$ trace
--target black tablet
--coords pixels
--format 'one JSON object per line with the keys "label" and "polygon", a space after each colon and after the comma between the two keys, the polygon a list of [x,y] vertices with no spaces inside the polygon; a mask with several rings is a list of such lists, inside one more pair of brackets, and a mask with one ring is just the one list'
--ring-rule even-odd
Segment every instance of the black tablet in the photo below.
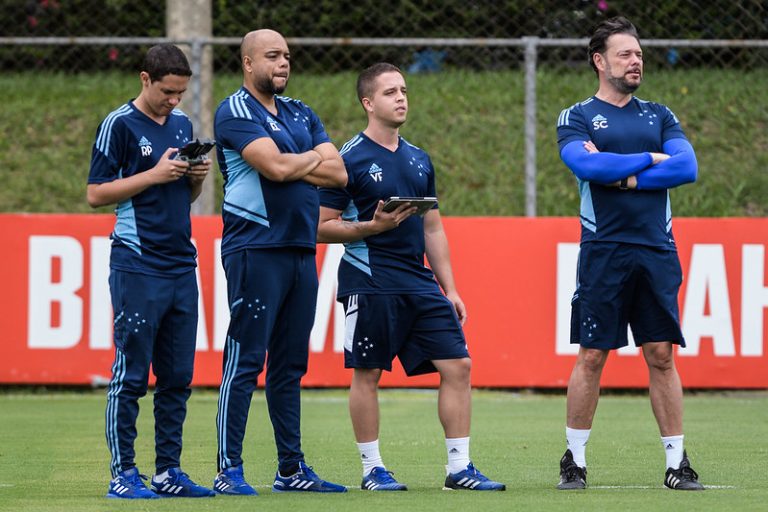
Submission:
{"label": "black tablet", "polygon": [[438,202],[436,197],[390,197],[385,203],[382,210],[386,212],[391,212],[403,204],[409,204],[418,208],[416,214],[422,216],[428,212]]}

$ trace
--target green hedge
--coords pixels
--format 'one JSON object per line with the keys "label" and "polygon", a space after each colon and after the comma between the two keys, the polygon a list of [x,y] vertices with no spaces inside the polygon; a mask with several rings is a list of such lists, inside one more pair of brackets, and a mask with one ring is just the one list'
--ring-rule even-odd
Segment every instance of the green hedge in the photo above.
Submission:
{"label": "green hedge", "polygon": [[[635,22],[644,38],[707,39],[768,39],[768,4],[760,0],[729,1],[659,0],[640,2],[632,0],[477,0],[473,2],[462,0],[403,0],[388,2],[373,0],[266,0],[258,2],[243,2],[239,0],[212,0],[213,30],[215,36],[239,37],[254,28],[271,27],[290,37],[481,37],[514,38],[528,35],[549,38],[586,37],[595,23],[609,16],[624,14]],[[160,37],[165,35],[165,5],[164,1],[106,0],[0,0],[4,36],[129,36]],[[85,47],[0,46],[0,66],[5,70],[43,69],[65,71],[117,69],[134,71],[140,63],[144,48],[103,46]],[[369,61],[393,58],[394,50],[377,48],[355,49],[334,47],[309,49],[313,72],[350,70],[363,58]],[[680,50],[679,65],[698,66],[713,62],[726,67],[754,67],[768,63],[767,51],[698,49],[693,51]],[[457,67],[478,67],[484,69],[516,66],[520,55],[499,50],[476,61],[476,50],[454,50],[446,56],[445,63]],[[583,49],[540,52],[541,62],[583,61]],[[217,57],[216,64],[219,70],[235,70],[237,62],[228,57]]]}

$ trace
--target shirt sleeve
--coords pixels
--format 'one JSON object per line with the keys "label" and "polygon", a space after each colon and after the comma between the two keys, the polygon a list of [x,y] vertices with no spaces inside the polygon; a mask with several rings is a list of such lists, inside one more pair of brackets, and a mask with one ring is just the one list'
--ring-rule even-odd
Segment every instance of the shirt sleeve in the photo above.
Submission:
{"label": "shirt sleeve", "polygon": [[245,118],[230,116],[223,116],[216,121],[215,129],[217,141],[225,148],[233,149],[239,153],[251,142],[260,138],[269,137],[269,135],[261,124],[254,120]]}
{"label": "shirt sleeve", "polygon": [[323,124],[319,117],[314,112],[309,106],[305,106],[308,112],[310,132],[312,138],[313,148],[318,146],[320,144],[327,142],[331,142],[331,140],[327,133]]}
{"label": "shirt sleeve", "polygon": [[687,140],[684,132],[677,117],[675,115],[668,107],[661,105],[662,110],[661,114],[663,126],[662,139],[664,143],[672,139],[681,138]]}
{"label": "shirt sleeve", "polygon": [[111,182],[121,177],[122,165],[124,161],[123,151],[126,146],[124,142],[124,132],[122,123],[119,119],[113,122],[103,121],[97,130],[96,137],[92,150],[92,156],[88,180],[88,184],[97,184]]}
{"label": "shirt sleeve", "polygon": [[[348,180],[347,185],[343,188],[330,188],[322,187],[318,188],[320,206],[337,210],[344,210],[352,199],[356,184],[354,177],[354,173],[348,171]],[[345,167],[350,168],[348,162],[344,160]]]}
{"label": "shirt sleeve", "polygon": [[[427,197],[437,197],[435,175],[436,175],[433,163],[428,155],[427,160],[429,165],[429,169],[427,185]],[[430,209],[439,209],[439,204],[437,203]]]}
{"label": "shirt sleeve", "polygon": [[558,144],[561,152],[570,143],[574,141],[579,141],[584,142],[592,139],[582,112],[577,104],[561,112],[558,118],[557,131]]}

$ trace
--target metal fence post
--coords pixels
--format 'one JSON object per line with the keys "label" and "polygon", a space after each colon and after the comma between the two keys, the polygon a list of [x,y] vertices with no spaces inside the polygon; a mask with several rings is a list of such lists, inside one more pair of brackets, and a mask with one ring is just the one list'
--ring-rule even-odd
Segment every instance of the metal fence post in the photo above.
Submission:
{"label": "metal fence post", "polygon": [[524,53],[525,63],[525,188],[525,217],[535,217],[537,193],[536,186],[536,133],[537,129],[536,114],[536,81],[537,59],[537,37],[523,37],[525,49]]}

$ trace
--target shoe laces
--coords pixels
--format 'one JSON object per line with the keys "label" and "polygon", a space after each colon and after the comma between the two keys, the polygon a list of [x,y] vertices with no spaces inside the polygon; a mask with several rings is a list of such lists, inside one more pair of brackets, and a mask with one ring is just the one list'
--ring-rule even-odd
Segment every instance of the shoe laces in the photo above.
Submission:
{"label": "shoe laces", "polygon": [[398,483],[393,477],[394,473],[385,469],[375,468],[370,474],[375,477],[381,484],[387,484]]}
{"label": "shoe laces", "polygon": [[483,481],[488,481],[489,479],[484,475],[474,466],[472,462],[470,462],[467,467],[466,472],[470,475],[471,475],[478,480]]}
{"label": "shoe laces", "polygon": [[306,478],[310,480],[321,481],[320,477],[313,471],[313,467],[309,466],[304,463],[300,463],[298,474],[305,474]]}
{"label": "shoe laces", "polygon": [[247,484],[246,483],[243,472],[241,471],[237,471],[229,473],[224,473],[227,479],[236,487]]}
{"label": "shoe laces", "polygon": [[135,472],[128,476],[123,476],[126,482],[133,486],[142,488],[146,488],[146,487],[143,481],[147,481],[149,480],[147,476],[139,473]]}
{"label": "shoe laces", "polygon": [[193,481],[190,479],[188,474],[182,471],[181,470],[178,474],[177,472],[177,478],[175,484],[177,485],[188,486],[195,485]]}
{"label": "shoe laces", "polygon": [[698,476],[697,472],[691,468],[689,464],[681,464],[679,470],[678,469],[681,479],[690,480],[697,480]]}
{"label": "shoe laces", "polygon": [[574,481],[578,479],[583,479],[584,475],[583,471],[576,463],[571,463],[563,468],[563,474],[566,481]]}

